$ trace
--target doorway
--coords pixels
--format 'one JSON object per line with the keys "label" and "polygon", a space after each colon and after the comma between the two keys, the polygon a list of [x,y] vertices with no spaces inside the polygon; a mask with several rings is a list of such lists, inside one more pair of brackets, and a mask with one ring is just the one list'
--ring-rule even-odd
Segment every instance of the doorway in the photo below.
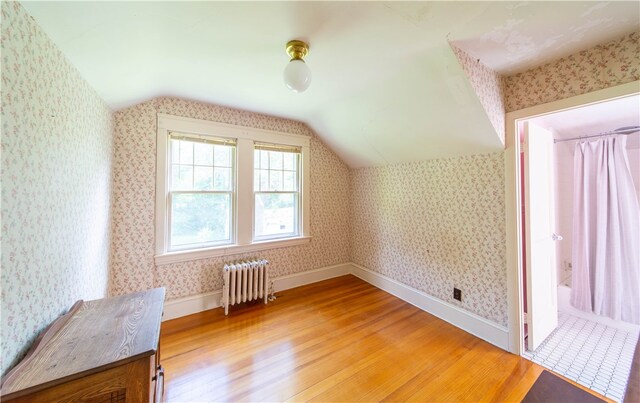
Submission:
{"label": "doorway", "polygon": [[[632,359],[640,330],[640,326],[624,323],[577,310],[569,302],[572,272],[573,166],[573,150],[580,137],[595,135],[625,126],[640,126],[640,96],[636,94],[521,120],[518,124],[518,139],[520,143],[520,173],[522,224],[520,258],[522,262],[520,304],[523,308],[520,346],[523,356],[607,397],[619,401],[623,399]],[[637,196],[640,199],[640,132],[628,136],[627,149]]]}

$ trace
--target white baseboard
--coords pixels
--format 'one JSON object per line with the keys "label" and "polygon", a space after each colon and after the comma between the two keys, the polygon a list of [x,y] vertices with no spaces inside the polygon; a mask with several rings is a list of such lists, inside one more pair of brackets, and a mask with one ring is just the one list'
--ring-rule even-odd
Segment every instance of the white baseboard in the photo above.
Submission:
{"label": "white baseboard", "polygon": [[[164,310],[163,321],[172,319],[220,307],[222,293],[222,289],[217,291],[209,292],[166,301],[164,305]],[[274,291],[277,292],[317,282],[344,275],[350,274],[351,266],[350,262],[342,264],[335,265],[280,277],[273,279]]]}
{"label": "white baseboard", "polygon": [[419,308],[496,346],[508,351],[508,329],[479,316],[431,296],[423,292],[396,281],[383,275],[374,272],[364,267],[351,263],[351,273],[365,281]]}
{"label": "white baseboard", "polygon": [[276,278],[273,279],[274,285],[274,291],[276,292],[293,288],[345,275],[350,274],[351,267],[351,263],[344,263],[338,265],[330,266]]}
{"label": "white baseboard", "polygon": [[169,300],[165,301],[162,321],[169,320],[215,308],[220,307],[220,304],[222,296],[222,290],[218,290],[212,292],[197,294],[181,298]]}

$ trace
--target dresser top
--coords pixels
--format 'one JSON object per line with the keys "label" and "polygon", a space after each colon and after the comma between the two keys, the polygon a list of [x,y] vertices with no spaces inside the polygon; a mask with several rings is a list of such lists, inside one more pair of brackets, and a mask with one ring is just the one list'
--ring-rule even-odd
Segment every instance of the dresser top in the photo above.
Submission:
{"label": "dresser top", "polygon": [[165,288],[157,288],[152,290],[86,302],[78,301],[67,314],[59,318],[38,338],[25,358],[4,377],[0,394],[4,398],[18,396],[131,362],[143,357],[155,354],[158,348],[161,319],[165,294]]}

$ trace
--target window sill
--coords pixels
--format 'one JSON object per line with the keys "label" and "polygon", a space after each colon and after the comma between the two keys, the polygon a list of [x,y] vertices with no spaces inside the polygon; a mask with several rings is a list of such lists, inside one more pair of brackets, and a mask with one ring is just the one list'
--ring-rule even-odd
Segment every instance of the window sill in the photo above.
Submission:
{"label": "window sill", "polygon": [[303,237],[287,238],[256,242],[245,245],[228,245],[203,249],[184,251],[170,252],[154,256],[156,265],[162,265],[209,258],[238,254],[242,253],[272,249],[302,245],[310,242],[311,236],[301,236]]}

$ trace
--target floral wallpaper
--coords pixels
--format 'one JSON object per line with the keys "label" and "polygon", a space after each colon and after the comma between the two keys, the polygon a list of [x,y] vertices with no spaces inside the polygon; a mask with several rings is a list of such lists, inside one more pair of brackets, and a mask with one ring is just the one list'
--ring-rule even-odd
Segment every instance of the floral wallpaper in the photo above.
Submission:
{"label": "floral wallpaper", "polygon": [[[352,170],[352,261],[358,264],[499,324],[507,326],[506,250],[505,227],[504,168],[503,153],[488,154]],[[462,303],[452,299],[454,286],[462,290]]]}
{"label": "floral wallpaper", "polygon": [[620,39],[582,51],[573,54],[555,61],[521,73],[512,75],[504,78],[505,100],[506,111],[509,112],[574,96],[634,81],[640,80],[640,31],[636,31]]}
{"label": "floral wallpaper", "polygon": [[505,142],[505,108],[503,103],[504,95],[502,77],[495,72],[452,44],[450,44],[452,49],[464,71],[481,103],[492,125],[504,145]]}
{"label": "floral wallpaper", "polygon": [[[166,286],[168,299],[216,290],[222,287],[221,269],[225,262],[259,256],[269,260],[275,277],[337,264],[349,261],[350,237],[349,198],[349,171],[347,166],[303,123],[220,106],[173,98],[159,98],[116,112],[115,120],[114,192],[111,293],[118,294],[158,286]],[[212,258],[158,266],[154,264],[155,245],[154,241],[156,112],[310,136],[311,140],[311,171],[310,208],[312,241],[304,245],[231,256]]]}
{"label": "floral wallpaper", "polygon": [[153,288],[155,244],[155,173],[156,149],[155,142],[156,112],[151,101],[115,113],[113,172],[113,195],[110,294],[120,294]]}
{"label": "floral wallpaper", "polygon": [[3,374],[18,361],[41,331],[79,299],[94,299],[106,296],[108,281],[108,266],[110,235],[111,166],[113,117],[109,109],[20,5],[16,2],[3,1],[1,5],[2,21],[2,92],[1,96],[2,146],[1,173],[2,177],[1,208],[2,221],[1,326],[0,348],[2,352],[0,369]]}
{"label": "floral wallpaper", "polygon": [[[167,287],[169,299],[221,289],[220,269],[225,262],[258,256],[270,259],[275,277],[351,261],[502,325],[507,324],[504,200],[504,162],[502,153],[498,153],[351,170],[303,123],[280,118],[177,98],[159,98],[113,113],[17,2],[2,1],[2,76],[1,213],[2,217],[0,373],[4,374],[21,356],[39,333],[78,299],[92,299],[117,294],[159,286]],[[155,266],[154,259],[156,116],[158,112],[305,135],[311,138],[311,242],[305,245],[246,254]],[[504,113],[640,79],[640,31],[626,36],[524,72],[500,79],[495,73],[456,47],[452,47],[498,135],[504,140]],[[452,286],[462,289],[463,302],[452,300]]]}

